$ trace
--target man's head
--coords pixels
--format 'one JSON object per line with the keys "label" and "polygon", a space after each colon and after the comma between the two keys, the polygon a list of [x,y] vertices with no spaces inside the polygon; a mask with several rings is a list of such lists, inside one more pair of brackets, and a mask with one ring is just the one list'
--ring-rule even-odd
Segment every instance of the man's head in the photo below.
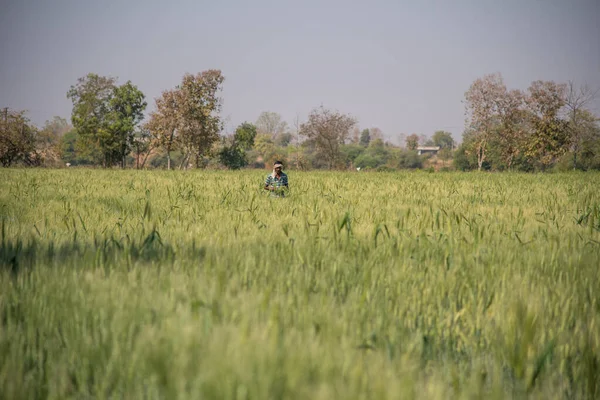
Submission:
{"label": "man's head", "polygon": [[281,172],[283,168],[283,165],[281,161],[276,161],[273,166],[273,169],[275,173],[279,175]]}

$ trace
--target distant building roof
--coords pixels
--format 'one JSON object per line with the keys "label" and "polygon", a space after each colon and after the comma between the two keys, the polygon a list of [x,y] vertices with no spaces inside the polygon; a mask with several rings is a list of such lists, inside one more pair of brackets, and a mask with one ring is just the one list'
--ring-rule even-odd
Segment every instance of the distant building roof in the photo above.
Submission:
{"label": "distant building roof", "polygon": [[441,147],[439,146],[419,146],[418,145],[417,150],[430,151],[439,151]]}

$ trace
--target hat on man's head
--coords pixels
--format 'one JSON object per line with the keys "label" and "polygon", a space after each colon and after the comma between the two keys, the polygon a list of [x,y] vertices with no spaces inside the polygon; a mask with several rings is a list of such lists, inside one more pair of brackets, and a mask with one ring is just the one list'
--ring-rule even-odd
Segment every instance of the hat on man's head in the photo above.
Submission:
{"label": "hat on man's head", "polygon": [[283,169],[283,165],[281,161],[275,161],[274,166],[273,164],[273,169],[280,167]]}

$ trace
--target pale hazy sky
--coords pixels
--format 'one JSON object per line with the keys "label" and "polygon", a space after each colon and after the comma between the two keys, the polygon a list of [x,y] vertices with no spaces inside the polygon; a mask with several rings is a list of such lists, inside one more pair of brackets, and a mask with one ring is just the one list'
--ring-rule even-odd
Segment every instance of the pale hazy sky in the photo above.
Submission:
{"label": "pale hazy sky", "polygon": [[311,109],[322,104],[357,117],[361,128],[378,126],[389,139],[401,133],[430,134],[442,128],[461,138],[464,121],[463,96],[473,80],[487,73],[501,72],[509,88],[525,88],[536,79],[584,82],[600,88],[600,0],[562,0],[348,1],[336,0],[172,1],[0,0],[0,107],[29,110],[33,122],[39,125],[56,114],[69,119],[72,105],[65,95],[71,84],[89,72],[118,77],[120,83],[130,80],[146,94],[150,112],[159,93],[178,84],[185,72],[195,73],[208,69],[221,69],[225,77],[223,116],[228,118],[227,130],[244,121],[254,122],[262,111],[279,112],[290,125],[297,113],[303,119]]}

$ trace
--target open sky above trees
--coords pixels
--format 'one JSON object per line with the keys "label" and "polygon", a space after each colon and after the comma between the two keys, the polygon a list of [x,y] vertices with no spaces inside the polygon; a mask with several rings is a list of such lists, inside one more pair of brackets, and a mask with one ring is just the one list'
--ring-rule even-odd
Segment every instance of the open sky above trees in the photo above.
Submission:
{"label": "open sky above trees", "polygon": [[525,90],[532,81],[540,79],[600,86],[600,3],[594,0],[558,1],[465,1],[451,2],[375,1],[360,4],[343,1],[253,2],[232,1],[212,2],[179,1],[166,3],[157,1],[103,2],[59,1],[4,1],[0,15],[0,106],[28,110],[29,117],[39,126],[56,115],[69,119],[73,107],[65,91],[88,72],[117,77],[121,83],[131,79],[145,95],[148,103],[145,114],[154,110],[154,100],[162,91],[178,85],[183,75],[218,67],[226,77],[222,95],[225,130],[231,133],[243,121],[255,121],[262,111],[276,111],[291,125],[296,116],[305,121],[311,109],[321,104],[354,116],[361,127],[379,127],[386,139],[400,143],[399,134],[432,134],[437,130],[449,131],[460,142],[464,127],[464,94],[474,80],[488,73],[501,72],[509,88]]}

